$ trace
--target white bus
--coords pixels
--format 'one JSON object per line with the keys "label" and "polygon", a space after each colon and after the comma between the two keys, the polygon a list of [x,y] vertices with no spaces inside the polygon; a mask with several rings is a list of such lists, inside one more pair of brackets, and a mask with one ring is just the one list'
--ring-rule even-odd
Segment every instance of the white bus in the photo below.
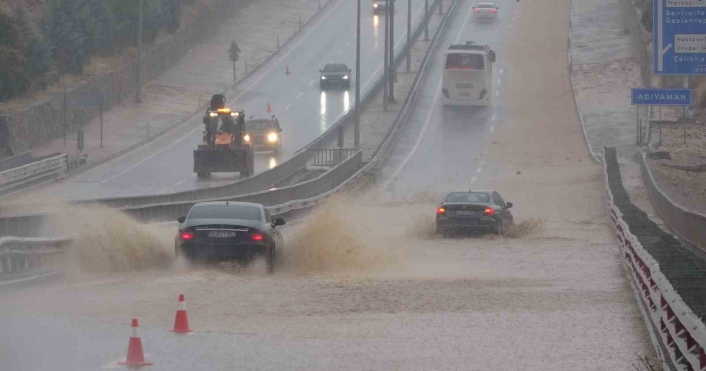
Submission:
{"label": "white bus", "polygon": [[492,94],[492,65],[495,61],[495,53],[486,45],[479,45],[470,41],[465,44],[451,45],[445,56],[445,62],[442,85],[442,105],[479,106],[489,106]]}

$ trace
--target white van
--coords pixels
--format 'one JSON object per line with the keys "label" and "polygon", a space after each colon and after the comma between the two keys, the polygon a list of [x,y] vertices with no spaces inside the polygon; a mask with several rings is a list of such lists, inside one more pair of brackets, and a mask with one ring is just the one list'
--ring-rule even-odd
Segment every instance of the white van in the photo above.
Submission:
{"label": "white van", "polygon": [[495,61],[495,52],[486,45],[479,45],[471,41],[465,44],[451,45],[445,55],[445,62],[442,85],[442,105],[479,106],[489,106],[492,94],[492,65]]}

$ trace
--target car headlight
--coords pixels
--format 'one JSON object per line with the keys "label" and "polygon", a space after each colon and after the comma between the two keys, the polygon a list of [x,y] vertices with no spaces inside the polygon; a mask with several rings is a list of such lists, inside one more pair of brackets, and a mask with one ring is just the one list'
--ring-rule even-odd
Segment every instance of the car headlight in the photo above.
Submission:
{"label": "car headlight", "polygon": [[239,115],[239,112],[233,112],[232,111],[231,116],[236,117],[240,116]]}
{"label": "car headlight", "polygon": [[268,136],[268,141],[271,142],[276,142],[278,139],[278,135],[275,133],[270,133]]}
{"label": "car headlight", "polygon": [[216,112],[210,112],[209,115],[211,117],[217,117],[218,115],[218,113]]}
{"label": "car headlight", "polygon": [[343,79],[347,80],[349,77],[350,76],[345,75],[347,76],[343,76]]}
{"label": "car headlight", "polygon": [[245,134],[243,138],[245,142],[250,142],[251,138],[250,138],[249,134]]}
{"label": "car headlight", "polygon": [[322,81],[323,80],[326,80],[326,77],[325,76],[321,76]]}
{"label": "car headlight", "polygon": [[378,7],[378,4],[373,4],[373,7],[376,8]]}

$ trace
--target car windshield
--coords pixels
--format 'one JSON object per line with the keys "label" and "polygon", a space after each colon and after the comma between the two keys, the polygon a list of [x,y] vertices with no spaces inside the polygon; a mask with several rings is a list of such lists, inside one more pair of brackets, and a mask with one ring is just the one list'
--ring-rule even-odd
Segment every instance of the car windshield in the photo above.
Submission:
{"label": "car windshield", "polygon": [[252,206],[230,205],[202,205],[202,206],[194,206],[189,214],[188,219],[233,219],[256,220],[261,220],[261,216],[260,209]]}
{"label": "car windshield", "polygon": [[323,70],[323,72],[335,72],[340,73],[347,72],[349,68],[345,65],[341,64],[329,64],[331,65],[326,65]]}
{"label": "car windshield", "polygon": [[477,5],[477,8],[494,8],[494,5],[489,3],[481,3]]}
{"label": "car windshield", "polygon": [[275,124],[271,121],[267,120],[254,120],[252,121],[248,121],[246,124],[246,130],[249,131],[265,131],[270,130],[275,128]]}
{"label": "car windshield", "polygon": [[490,199],[489,195],[487,193],[477,192],[455,192],[450,194],[446,197],[445,202],[464,203],[464,202],[481,203],[489,203]]}
{"label": "car windshield", "polygon": [[484,70],[484,56],[479,54],[471,54],[451,53],[447,55],[446,65],[446,69],[465,69]]}

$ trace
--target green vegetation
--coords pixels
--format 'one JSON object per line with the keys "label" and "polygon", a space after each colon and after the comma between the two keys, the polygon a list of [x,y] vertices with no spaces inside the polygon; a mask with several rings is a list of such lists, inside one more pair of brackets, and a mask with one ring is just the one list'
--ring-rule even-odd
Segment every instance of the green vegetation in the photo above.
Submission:
{"label": "green vegetation", "polygon": [[[135,45],[138,16],[138,0],[46,0],[44,12],[40,24],[32,24],[23,8],[15,9],[14,14],[0,14],[0,102],[34,90],[45,88],[51,81],[64,74],[81,74],[85,66],[93,55],[109,55],[120,49]],[[162,30],[173,32],[178,29],[181,16],[182,0],[143,0],[143,42],[150,43],[154,41]]]}

